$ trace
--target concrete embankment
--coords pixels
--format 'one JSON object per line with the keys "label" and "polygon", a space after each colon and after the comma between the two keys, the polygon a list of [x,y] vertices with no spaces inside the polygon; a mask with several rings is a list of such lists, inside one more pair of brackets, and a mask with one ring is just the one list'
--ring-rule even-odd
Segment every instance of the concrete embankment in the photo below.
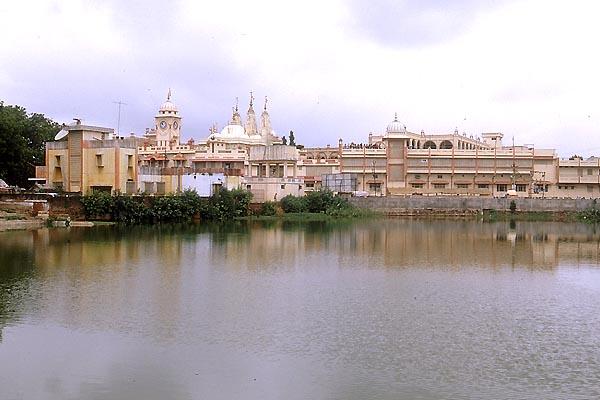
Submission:
{"label": "concrete embankment", "polygon": [[531,198],[503,198],[481,197],[445,196],[411,196],[401,197],[391,196],[387,197],[372,197],[362,198],[354,197],[349,200],[355,206],[380,212],[392,216],[414,216],[427,215],[438,216],[457,215],[472,215],[482,213],[488,210],[509,211],[511,202],[514,201],[518,212],[543,212],[554,213],[582,211],[595,205],[594,199],[553,199]]}
{"label": "concrete embankment", "polygon": [[32,220],[0,220],[0,231],[17,230],[37,229],[44,226],[44,221],[37,219]]}

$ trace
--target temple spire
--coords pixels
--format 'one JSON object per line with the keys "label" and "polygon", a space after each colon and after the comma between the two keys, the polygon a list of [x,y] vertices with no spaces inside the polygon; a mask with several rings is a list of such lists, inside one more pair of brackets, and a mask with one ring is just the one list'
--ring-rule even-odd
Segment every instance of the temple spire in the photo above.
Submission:
{"label": "temple spire", "polygon": [[238,125],[242,125],[241,121],[241,117],[238,111],[238,97],[236,97],[235,100],[235,107],[233,107],[233,112],[231,124]]}
{"label": "temple spire", "polygon": [[167,101],[170,101],[171,97],[171,88],[169,88],[168,91],[167,97]]}
{"label": "temple spire", "polygon": [[245,130],[246,134],[252,136],[252,135],[256,135],[258,132],[256,120],[255,113],[253,109],[253,102],[254,98],[252,90],[250,93],[250,101],[249,108],[247,113],[247,117],[245,126]]}
{"label": "temple spire", "polygon": [[265,96],[264,109],[265,112],[267,109],[268,98],[269,97]]}

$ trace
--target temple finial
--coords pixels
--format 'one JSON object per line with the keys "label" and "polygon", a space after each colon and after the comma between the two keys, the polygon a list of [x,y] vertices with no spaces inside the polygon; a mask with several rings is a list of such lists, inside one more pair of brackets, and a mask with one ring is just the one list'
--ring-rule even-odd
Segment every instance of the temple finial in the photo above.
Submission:
{"label": "temple finial", "polygon": [[167,97],[167,101],[170,101],[171,95],[171,90],[169,87]]}
{"label": "temple finial", "polygon": [[235,111],[238,112],[238,97],[236,97],[235,100]]}
{"label": "temple finial", "polygon": [[394,121],[394,122],[398,122],[398,116],[397,112],[395,112]]}
{"label": "temple finial", "polygon": [[268,110],[267,109],[268,98],[269,97],[265,96],[264,111]]}
{"label": "temple finial", "polygon": [[254,101],[253,93],[254,92],[250,91],[250,107],[254,106],[253,105],[253,99]]}

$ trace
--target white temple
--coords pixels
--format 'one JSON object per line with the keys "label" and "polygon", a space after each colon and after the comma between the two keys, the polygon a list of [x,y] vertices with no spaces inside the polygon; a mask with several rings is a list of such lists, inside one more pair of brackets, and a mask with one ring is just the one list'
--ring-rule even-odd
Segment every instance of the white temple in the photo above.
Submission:
{"label": "white temple", "polygon": [[210,130],[210,134],[206,142],[221,142],[230,144],[263,145],[278,144],[282,141],[276,134],[271,125],[270,117],[267,108],[268,99],[265,96],[265,103],[260,118],[260,127],[257,126],[256,115],[253,108],[254,98],[251,91],[250,96],[250,101],[245,123],[243,122],[238,109],[237,100],[232,114],[232,118],[219,133],[215,125]]}

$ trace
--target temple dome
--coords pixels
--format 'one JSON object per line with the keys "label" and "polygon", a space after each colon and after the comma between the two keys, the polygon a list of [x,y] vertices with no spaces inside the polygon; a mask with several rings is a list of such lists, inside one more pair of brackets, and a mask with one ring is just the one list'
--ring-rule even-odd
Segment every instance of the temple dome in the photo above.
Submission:
{"label": "temple dome", "polygon": [[229,124],[222,129],[218,137],[225,138],[232,138],[247,139],[250,137],[246,133],[244,127],[240,125],[236,124]]}
{"label": "temple dome", "polygon": [[178,112],[178,108],[172,103],[171,98],[171,89],[169,89],[166,100],[160,107],[159,110],[159,115],[170,114],[177,114]]}
{"label": "temple dome", "polygon": [[405,133],[405,128],[398,120],[397,114],[395,114],[394,120],[387,126],[386,131],[388,133]]}
{"label": "temple dome", "polygon": [[177,112],[178,110],[176,106],[169,100],[167,100],[161,105],[159,110],[162,112]]}

